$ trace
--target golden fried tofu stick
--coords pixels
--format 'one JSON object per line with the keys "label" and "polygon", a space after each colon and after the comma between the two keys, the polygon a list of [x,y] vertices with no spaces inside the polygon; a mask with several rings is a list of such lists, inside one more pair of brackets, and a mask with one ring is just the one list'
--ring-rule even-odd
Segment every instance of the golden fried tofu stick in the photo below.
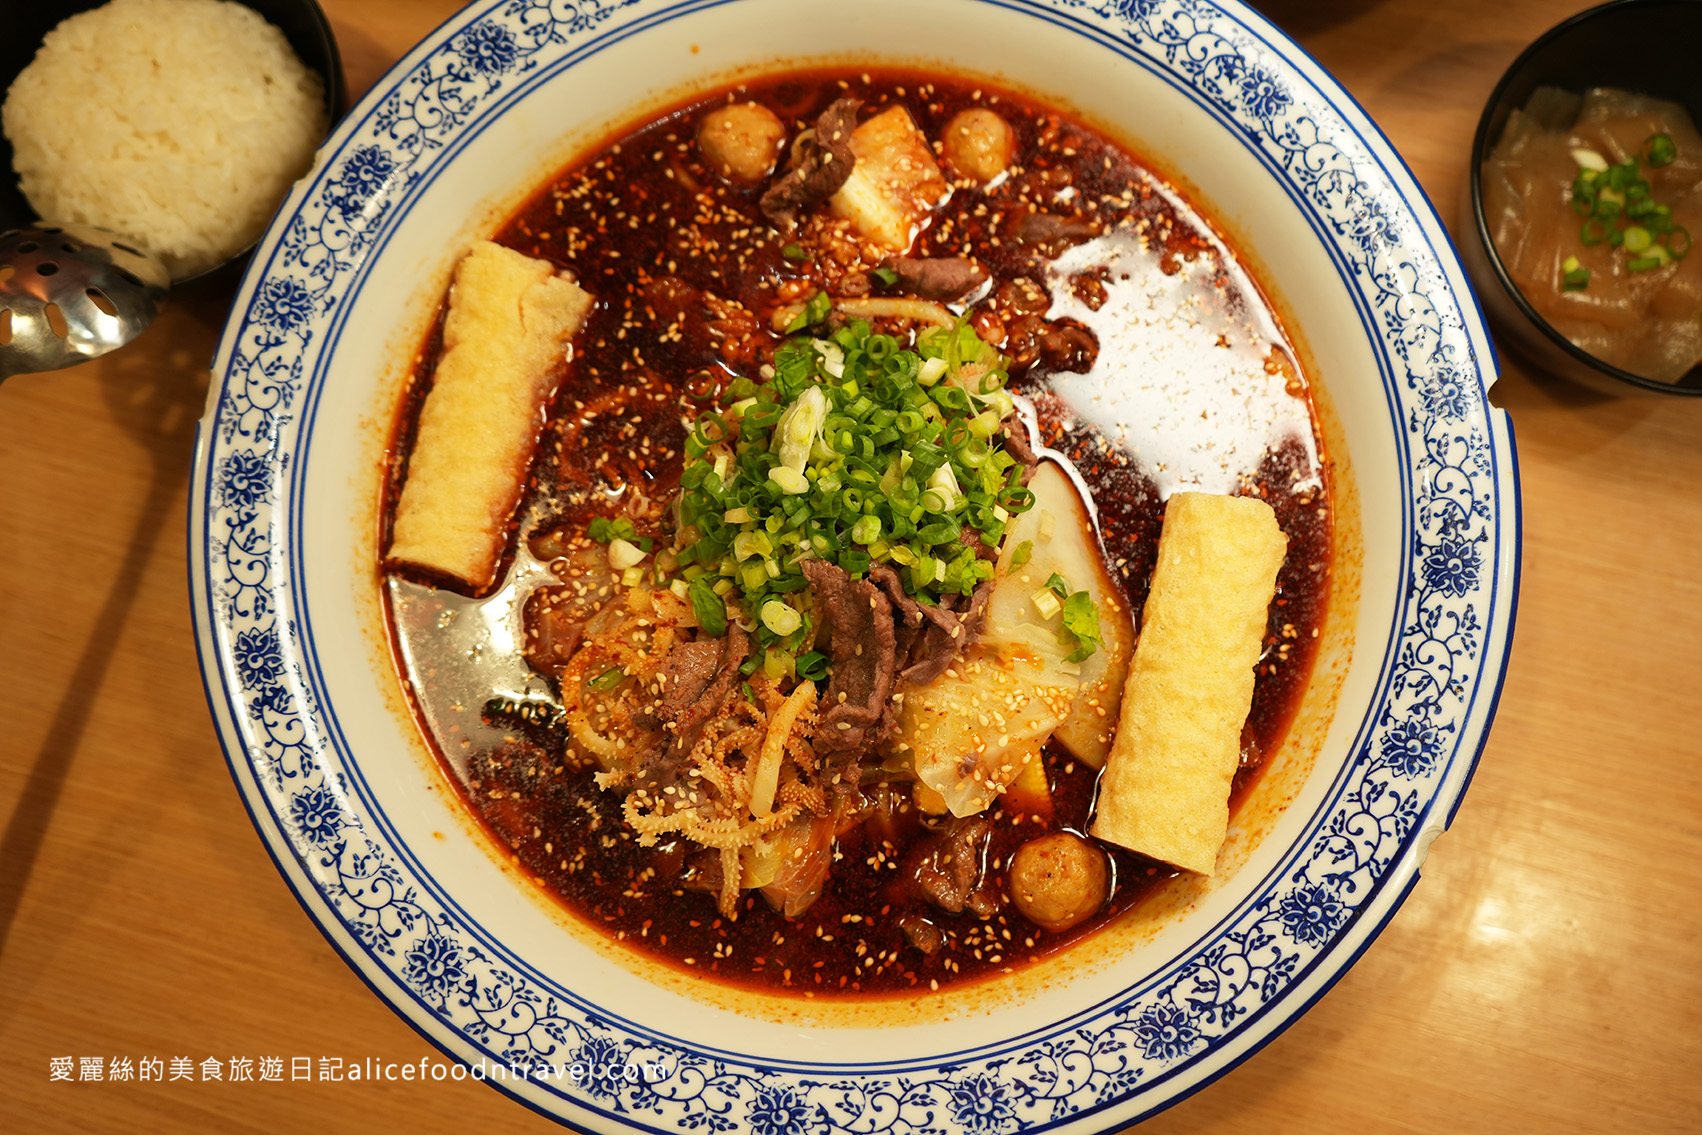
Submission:
{"label": "golden fried tofu stick", "polygon": [[592,298],[548,263],[482,240],[456,268],[433,385],[425,400],[405,484],[396,511],[389,559],[438,571],[481,590],[489,586],[506,542],[509,521],[521,494],[547,400],[553,390],[568,340],[591,310]]}
{"label": "golden fried tofu stick", "polygon": [[1102,776],[1091,835],[1199,874],[1210,875],[1227,831],[1229,792],[1239,762],[1240,736],[1251,705],[1255,664],[1260,656],[1269,607],[1287,543],[1268,504],[1255,498],[1180,492],[1169,498],[1152,583],[1123,699],[1118,728]]}

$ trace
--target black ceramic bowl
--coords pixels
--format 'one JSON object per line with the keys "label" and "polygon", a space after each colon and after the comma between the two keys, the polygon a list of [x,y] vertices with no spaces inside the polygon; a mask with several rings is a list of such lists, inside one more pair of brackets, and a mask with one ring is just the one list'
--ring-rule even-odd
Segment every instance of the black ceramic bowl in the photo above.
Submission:
{"label": "black ceramic bowl", "polygon": [[1673,396],[1702,396],[1702,364],[1692,368],[1676,385],[1643,378],[1601,361],[1578,348],[1547,323],[1516,288],[1495,249],[1484,213],[1481,173],[1485,157],[1495,148],[1511,110],[1524,106],[1535,88],[1548,85],[1580,93],[1590,87],[1612,86],[1678,102],[1687,108],[1695,122],[1702,123],[1702,0],[1615,0],[1576,15],[1539,38],[1512,63],[1491,95],[1479,123],[1470,155],[1469,186],[1470,225],[1460,248],[1485,310],[1502,339],[1543,369],[1608,393],[1648,392]]}
{"label": "black ceramic bowl", "polygon": [[[301,61],[323,79],[328,123],[334,126],[346,107],[347,93],[338,47],[329,22],[315,0],[239,0],[280,29]],[[72,15],[101,6],[106,0],[31,0],[27,3],[10,5],[4,19],[5,31],[0,36],[0,100],[20,71],[30,63],[48,31]],[[13,168],[12,145],[0,134],[0,232],[34,223],[39,218],[20,190]],[[226,264],[245,258],[252,244],[233,256]],[[220,270],[222,265],[197,275],[204,276]]]}

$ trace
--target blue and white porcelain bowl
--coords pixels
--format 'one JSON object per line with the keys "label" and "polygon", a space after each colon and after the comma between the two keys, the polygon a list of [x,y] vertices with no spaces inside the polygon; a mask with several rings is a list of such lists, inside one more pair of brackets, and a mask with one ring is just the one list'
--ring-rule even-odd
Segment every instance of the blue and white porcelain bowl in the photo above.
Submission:
{"label": "blue and white porcelain bowl", "polygon": [[[1488,733],[1509,648],[1519,571],[1516,461],[1506,420],[1485,398],[1495,376],[1489,339],[1443,228],[1389,142],[1315,62],[1248,8],[1186,0],[862,0],[476,0],[405,57],[350,114],[256,252],[219,350],[196,468],[191,540],[195,619],[213,713],[237,784],[278,869],[335,948],[401,1016],[452,1057],[475,1067],[578,1067],[582,1074],[494,1081],[529,1107],[589,1130],[913,1133],[1117,1129],[1186,1096],[1254,1052],[1329,988],[1394,913],[1457,805]],[[1176,178],[1257,269],[1309,365],[1335,467],[1339,517],[1333,598],[1314,677],[1291,737],[1237,820],[1219,877],[1183,885],[1087,945],[1006,981],[899,1001],[828,1005],[732,992],[646,966],[573,923],[495,855],[422,744],[389,656],[375,563],[381,461],[399,390],[457,258],[582,147],[682,95],[769,65],[807,63],[832,42],[832,61],[883,60],[981,74],[1075,109]]]}

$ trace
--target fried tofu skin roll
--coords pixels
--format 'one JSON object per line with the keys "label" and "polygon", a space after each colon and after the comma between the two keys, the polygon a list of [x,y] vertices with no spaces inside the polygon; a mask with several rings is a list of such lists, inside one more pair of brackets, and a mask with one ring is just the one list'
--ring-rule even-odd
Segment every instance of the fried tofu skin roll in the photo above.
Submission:
{"label": "fried tofu skin roll", "polygon": [[1255,665],[1261,653],[1268,612],[1288,544],[1269,505],[1255,498],[1181,492],[1169,498],[1149,596],[1123,699],[1118,728],[1102,776],[1091,835],[1192,872],[1211,876],[1227,830],[1229,793],[1239,761],[1240,735],[1251,706]]}
{"label": "fried tofu skin roll", "polygon": [[521,493],[547,401],[553,389],[567,345],[590,311],[592,298],[548,263],[481,240],[455,270],[433,384],[421,410],[417,438],[395,516],[389,559],[457,578],[478,592],[489,586],[506,543],[509,522]]}

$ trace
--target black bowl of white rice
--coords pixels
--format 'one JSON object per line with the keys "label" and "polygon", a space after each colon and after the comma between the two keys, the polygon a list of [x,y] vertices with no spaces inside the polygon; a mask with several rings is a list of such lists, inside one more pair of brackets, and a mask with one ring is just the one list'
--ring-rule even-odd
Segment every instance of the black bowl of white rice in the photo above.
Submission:
{"label": "black bowl of white rice", "polygon": [[99,225],[144,248],[164,263],[177,283],[205,275],[248,251],[263,232],[290,185],[310,168],[314,153],[345,106],[346,92],[336,40],[315,0],[35,0],[7,14],[7,34],[0,38],[0,232],[42,221]]}

